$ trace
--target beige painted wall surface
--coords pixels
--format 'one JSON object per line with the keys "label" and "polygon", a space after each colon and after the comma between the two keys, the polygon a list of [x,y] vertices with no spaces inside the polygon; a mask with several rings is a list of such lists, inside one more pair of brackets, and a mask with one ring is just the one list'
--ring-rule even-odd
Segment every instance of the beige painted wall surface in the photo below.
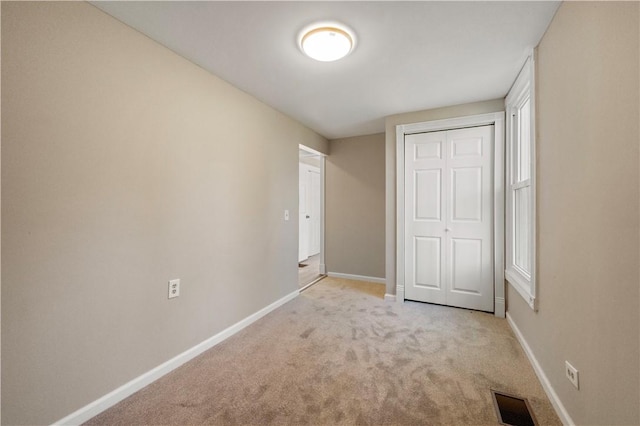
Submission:
{"label": "beige painted wall surface", "polygon": [[[537,77],[538,91],[538,260],[539,312],[534,313],[511,287],[508,292],[508,312],[523,334],[556,392],[576,424],[640,424],[639,267],[638,155],[639,151],[639,3],[600,3],[564,2],[538,47]],[[564,360],[568,360],[579,370],[580,390],[576,390],[564,376]]]}
{"label": "beige painted wall surface", "polygon": [[[296,122],[224,82],[86,3],[2,3],[2,424],[42,424],[54,422],[297,289],[297,243],[298,143],[326,152],[328,141]],[[181,297],[167,300],[167,280],[182,279]],[[291,222],[283,221],[283,209],[292,209]]]}
{"label": "beige painted wall surface", "polygon": [[330,141],[330,155],[326,160],[326,218],[325,255],[327,271],[381,278],[385,277],[384,247],[385,243],[384,224],[385,177],[384,172],[385,156],[384,133],[340,139]]}
{"label": "beige painted wall surface", "polygon": [[427,110],[400,114],[387,117],[385,121],[385,168],[386,172],[385,183],[386,196],[385,205],[385,233],[386,237],[385,248],[386,294],[396,294],[396,186],[396,125],[415,123],[481,114],[504,111],[504,98],[486,101]]}

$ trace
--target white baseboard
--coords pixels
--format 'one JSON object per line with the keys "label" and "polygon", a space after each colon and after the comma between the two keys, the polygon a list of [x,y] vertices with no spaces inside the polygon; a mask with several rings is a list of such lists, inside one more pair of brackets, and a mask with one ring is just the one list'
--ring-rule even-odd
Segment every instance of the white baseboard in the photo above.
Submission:
{"label": "white baseboard", "polygon": [[319,267],[319,271],[321,275],[325,275],[326,273],[326,265],[321,263]]}
{"label": "white baseboard", "polygon": [[396,295],[386,293],[384,296],[384,299],[385,301],[394,302],[397,300]]}
{"label": "white baseboard", "polygon": [[348,274],[333,272],[329,272],[326,274],[331,277],[346,279],[361,281],[365,281],[380,284],[386,284],[386,279],[384,278],[373,277],[358,275]]}
{"label": "white baseboard", "polygon": [[96,400],[54,423],[56,425],[78,425],[85,422],[168,373],[245,328],[246,327],[299,295],[300,291],[296,290],[253,314],[249,316],[202,342],[149,371],[143,374]]}
{"label": "white baseboard", "polygon": [[524,337],[507,311],[506,318],[508,323],[512,329],[516,337],[530,361],[534,370],[557,414],[564,425],[575,425],[564,405],[555,391]]}

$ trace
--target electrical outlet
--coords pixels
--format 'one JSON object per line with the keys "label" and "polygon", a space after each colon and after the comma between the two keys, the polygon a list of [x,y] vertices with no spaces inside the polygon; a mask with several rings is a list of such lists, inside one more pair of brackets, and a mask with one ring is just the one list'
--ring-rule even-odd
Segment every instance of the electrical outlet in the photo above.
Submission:
{"label": "electrical outlet", "polygon": [[578,370],[574,367],[567,361],[565,361],[565,374],[568,380],[573,384],[576,389],[579,389],[579,379]]}
{"label": "electrical outlet", "polygon": [[177,297],[180,295],[180,279],[169,280],[168,291],[168,297],[169,299]]}

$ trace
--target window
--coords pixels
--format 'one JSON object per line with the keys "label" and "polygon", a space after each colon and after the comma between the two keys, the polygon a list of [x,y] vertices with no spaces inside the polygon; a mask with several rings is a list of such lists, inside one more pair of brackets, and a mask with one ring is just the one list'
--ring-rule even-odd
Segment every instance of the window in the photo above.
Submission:
{"label": "window", "polygon": [[507,280],[527,302],[532,309],[536,309],[535,272],[535,141],[534,57],[530,55],[506,98],[507,121],[506,220],[506,266],[505,275]]}

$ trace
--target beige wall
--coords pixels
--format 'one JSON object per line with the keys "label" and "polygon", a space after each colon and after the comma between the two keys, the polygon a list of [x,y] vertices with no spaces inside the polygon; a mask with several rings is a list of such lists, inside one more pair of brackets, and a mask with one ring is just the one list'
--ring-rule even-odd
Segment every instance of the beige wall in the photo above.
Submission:
{"label": "beige wall", "polygon": [[[297,289],[298,143],[326,152],[327,141],[296,122],[224,82],[86,3],[2,3],[2,424],[40,424],[54,422]],[[167,300],[167,279],[182,278],[182,294],[178,299]],[[283,209],[293,210],[291,222],[283,221]]]}
{"label": "beige wall", "polygon": [[384,172],[385,156],[384,133],[371,135],[334,140],[330,141],[330,155],[326,160],[326,213],[325,259],[328,272],[334,272],[380,278],[385,276],[384,248],[385,244],[384,224],[385,176]]}
{"label": "beige wall", "polygon": [[385,250],[386,294],[396,294],[396,182],[396,125],[407,124],[474,115],[504,111],[504,99],[486,101],[466,104],[421,111],[400,114],[387,117],[385,121],[386,134],[385,139],[385,168],[386,172],[385,185],[386,192],[385,211],[385,233],[386,237]]}
{"label": "beige wall", "polygon": [[[508,292],[508,312],[525,337],[554,389],[576,424],[640,424],[639,311],[639,212],[638,208],[639,102],[639,4],[564,2],[538,47],[537,77],[538,205],[538,265],[539,311],[534,313],[511,287]],[[580,390],[576,390],[564,376],[564,360],[568,360],[579,370]]]}

